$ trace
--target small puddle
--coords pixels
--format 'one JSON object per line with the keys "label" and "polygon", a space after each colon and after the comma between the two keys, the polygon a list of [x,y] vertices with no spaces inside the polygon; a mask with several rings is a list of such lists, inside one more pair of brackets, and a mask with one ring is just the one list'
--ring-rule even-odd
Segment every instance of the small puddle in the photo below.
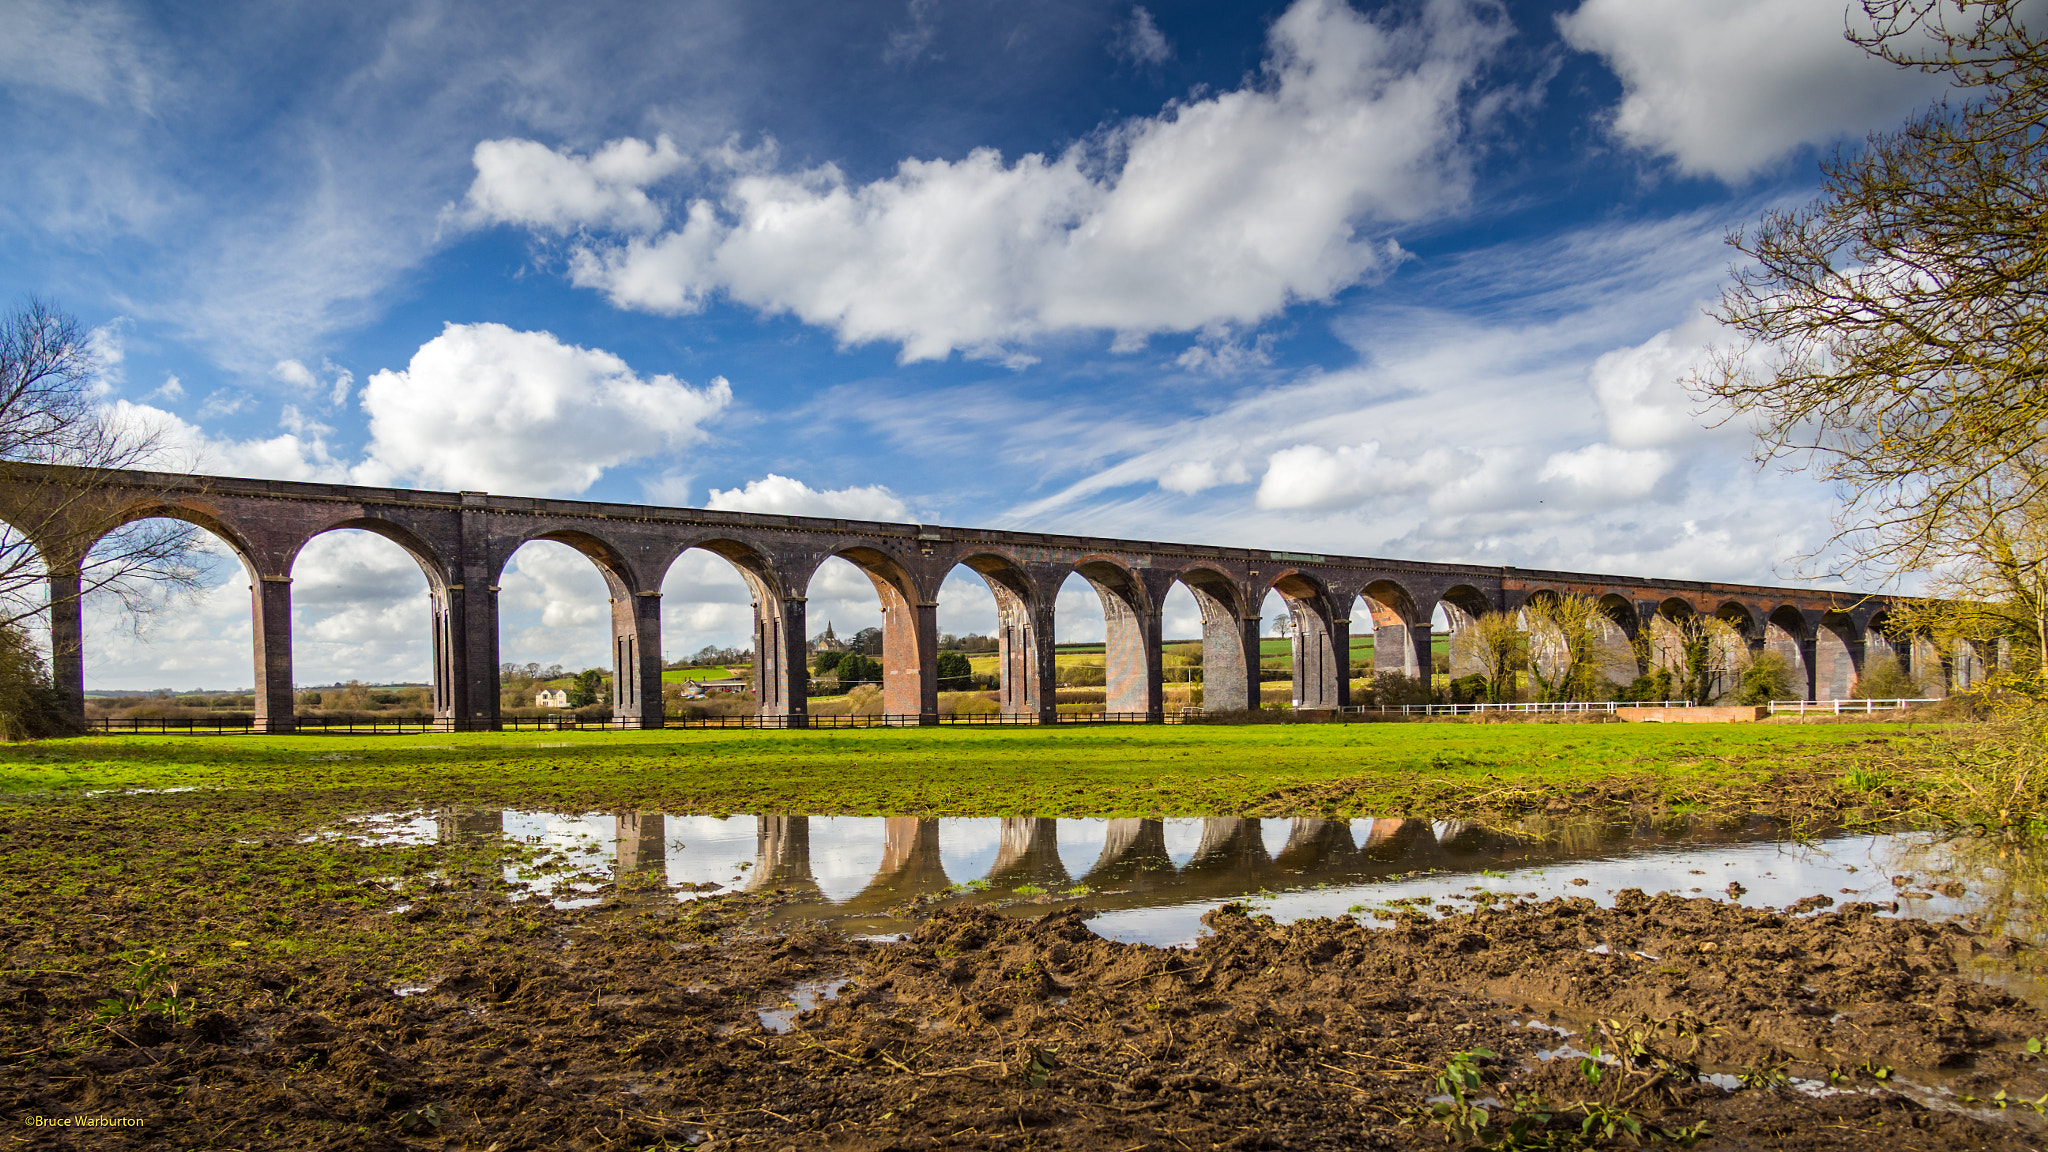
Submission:
{"label": "small puddle", "polygon": [[[1203,934],[1201,916],[1228,902],[1243,901],[1278,920],[1351,915],[1368,925],[1560,897],[1583,897],[1611,906],[1616,892],[1631,888],[1811,914],[1846,902],[1876,903],[1890,915],[1930,918],[1969,917],[1978,930],[2048,944],[2048,853],[2019,852],[1989,840],[1948,840],[1920,831],[1843,833],[1796,841],[1774,820],[1621,822],[1535,817],[1500,825],[1406,819],[1115,819],[712,816],[640,811],[565,814],[514,810],[397,811],[342,821],[329,833],[372,844],[435,842],[501,846],[503,876],[515,899],[544,899],[564,908],[615,900],[686,900],[737,891],[783,891],[770,924],[822,921],[848,934],[884,941],[912,929],[916,911],[948,903],[985,906],[1016,916],[1084,905],[1095,933],[1120,941],[1187,947]],[[2048,1003],[2048,980],[1989,955],[1969,960],[1981,977],[2036,1003]]]}
{"label": "small puddle", "polygon": [[791,990],[784,1005],[773,1008],[757,1008],[756,1012],[762,1026],[771,1032],[782,1034],[791,1030],[798,1015],[816,1008],[820,1003],[835,1000],[843,989],[852,982],[850,978],[839,978],[828,981],[801,983]]}

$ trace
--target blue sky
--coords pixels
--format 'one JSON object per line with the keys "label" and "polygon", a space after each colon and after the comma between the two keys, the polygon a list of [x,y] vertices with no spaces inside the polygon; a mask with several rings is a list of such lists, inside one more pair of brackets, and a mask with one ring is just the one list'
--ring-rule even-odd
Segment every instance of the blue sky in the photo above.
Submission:
{"label": "blue sky", "polygon": [[[150,5],[0,0],[11,34],[0,48],[0,144],[11,178],[0,204],[0,296],[42,295],[96,327],[110,364],[104,400],[166,434],[168,464],[234,474],[1034,528],[1238,545],[1766,582],[1786,582],[1827,535],[1831,495],[1807,477],[1754,469],[1740,427],[1710,428],[1678,383],[1722,336],[1703,315],[1728,267],[1727,229],[1813,194],[1819,155],[1896,122],[1938,92],[1844,43],[1840,0],[1567,0],[1561,3],[1199,4],[902,0],[877,3]],[[425,582],[395,547],[339,533],[300,561],[298,678],[418,679],[426,668]],[[246,580],[223,564],[218,590],[163,612],[140,639],[97,615],[88,682],[103,688],[248,684]],[[507,659],[596,663],[605,649],[602,585],[580,556],[540,543],[521,550],[505,582]],[[670,652],[742,639],[748,615],[739,581],[708,558],[683,564],[665,590]],[[821,574],[812,613],[847,630],[874,621],[873,595],[850,570]],[[971,575],[948,586],[941,624],[958,632],[990,628],[993,604]],[[1099,633],[1099,616],[1077,586],[1063,601],[1062,639]],[[1193,604],[1174,602],[1168,629],[1193,630]]]}

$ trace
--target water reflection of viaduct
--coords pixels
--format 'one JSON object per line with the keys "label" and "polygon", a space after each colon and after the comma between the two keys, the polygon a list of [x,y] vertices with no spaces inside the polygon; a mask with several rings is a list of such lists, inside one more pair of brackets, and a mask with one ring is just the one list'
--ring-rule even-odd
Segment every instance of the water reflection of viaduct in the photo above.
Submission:
{"label": "water reflection of viaduct", "polygon": [[252,583],[257,726],[278,732],[292,729],[292,566],[310,539],[335,529],[361,529],[394,541],[421,565],[432,597],[433,705],[441,727],[486,730],[499,724],[499,578],[516,549],[535,539],[563,542],[588,556],[610,588],[617,722],[633,728],[661,725],[661,584],[683,553],[699,548],[727,559],[752,591],[760,713],[796,727],[805,721],[806,592],[820,563],[841,556],[869,576],[883,606],[885,711],[936,720],[937,598],[941,584],[962,565],[984,577],[998,604],[1002,711],[1045,719],[1055,715],[1054,604],[1060,585],[1077,573],[1098,591],[1106,620],[1107,710],[1159,717],[1163,712],[1161,607],[1169,591],[1185,586],[1202,611],[1205,708],[1224,711],[1257,706],[1261,607],[1270,591],[1282,596],[1295,623],[1294,692],[1300,707],[1331,708],[1349,703],[1351,634],[1374,633],[1373,669],[1417,674],[1431,667],[1432,622],[1440,611],[1454,632],[1487,612],[1514,612],[1544,598],[1572,592],[1597,598],[1609,636],[1609,676],[1624,682],[1642,670],[1631,641],[1642,635],[1655,663],[1677,660],[1674,628],[1688,616],[1716,616],[1732,625],[1750,651],[1778,650],[1800,671],[1809,700],[1849,695],[1870,653],[1895,650],[1917,678],[1966,683],[1982,673],[1979,653],[1944,656],[1925,643],[1894,644],[1884,629],[1888,600],[1806,590],[1079,537],[1062,535],[349,486],[128,472],[95,472],[87,489],[73,470],[15,465],[0,486],[0,517],[34,540],[50,573],[53,675],[81,711],[85,668],[78,591],[82,558],[108,531],[132,521],[165,516],[205,527],[239,557]]}
{"label": "water reflection of viaduct", "polygon": [[[1199,842],[1184,864],[1176,865],[1169,854],[1164,820],[1111,819],[1095,862],[1079,874],[1069,869],[1058,852],[1058,821],[1048,818],[1003,818],[997,857],[981,877],[949,876],[941,860],[940,819],[908,817],[884,819],[881,861],[863,889],[842,901],[827,901],[812,871],[809,819],[798,817],[757,817],[756,860],[746,882],[747,890],[795,892],[802,908],[830,904],[833,916],[880,913],[920,896],[937,895],[977,879],[984,884],[960,894],[969,901],[1007,899],[1022,886],[1063,894],[1085,885],[1088,906],[1104,910],[1235,898],[1267,889],[1370,883],[1417,871],[1464,873],[1603,856],[1668,839],[1652,828],[1536,820],[1510,834],[1474,824],[1398,819],[1358,821],[1293,818],[1280,851],[1269,852],[1260,818],[1204,818]],[[616,866],[620,873],[666,871],[665,818],[659,813],[621,812],[616,817]],[[443,817],[442,839],[495,836],[503,829],[501,814],[485,812]],[[1748,839],[1742,830],[1687,828],[1688,844]]]}

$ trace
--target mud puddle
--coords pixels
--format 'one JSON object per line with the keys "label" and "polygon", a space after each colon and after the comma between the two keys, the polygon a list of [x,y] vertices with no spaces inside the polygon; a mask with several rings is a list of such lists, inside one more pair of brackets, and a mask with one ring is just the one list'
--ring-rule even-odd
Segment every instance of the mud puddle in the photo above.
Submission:
{"label": "mud puddle", "polygon": [[[560,909],[665,895],[680,901],[738,893],[778,893],[771,926],[818,921],[854,936],[892,940],[937,907],[988,907],[1009,915],[1038,915],[1057,907],[1086,906],[1090,931],[1110,940],[1189,947],[1204,933],[1203,917],[1227,903],[1245,902],[1279,922],[1350,915],[1378,925],[1394,910],[1436,917],[1511,902],[1580,896],[1607,907],[1622,890],[1701,897],[1749,908],[1797,908],[1809,914],[1837,903],[1878,904],[1880,915],[1935,920],[1968,919],[1975,928],[2033,945],[2048,943],[2039,897],[2048,894],[2044,853],[1918,831],[1837,833],[1798,840],[1767,816],[1741,822],[1568,820],[1540,816],[1502,825],[1407,819],[1140,819],[717,817],[641,811],[567,814],[512,810],[379,813],[343,823],[338,833],[370,843],[503,843],[505,879],[519,898],[545,899]],[[1978,956],[1971,961],[1980,976],[2038,1004],[2048,1005],[2048,983],[2026,966]]]}
{"label": "mud puddle", "polygon": [[[1776,824],[1537,820],[1487,826],[1398,821],[868,821],[447,811],[330,825],[317,808],[268,835],[203,794],[21,813],[5,827],[20,914],[0,925],[0,1103],[25,1147],[479,1148],[1117,1149],[1555,1147],[2039,1149],[2048,1099],[2048,1012],[1984,978],[1982,964],[2029,976],[2038,957],[2020,934],[2043,889],[2030,853],[1901,833],[1792,842]],[[135,1127],[74,1132],[67,1120],[134,1119]]]}

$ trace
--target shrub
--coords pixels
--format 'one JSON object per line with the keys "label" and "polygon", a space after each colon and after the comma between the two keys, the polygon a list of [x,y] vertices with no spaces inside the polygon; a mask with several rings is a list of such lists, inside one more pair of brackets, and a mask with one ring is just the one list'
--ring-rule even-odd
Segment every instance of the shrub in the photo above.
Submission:
{"label": "shrub", "polygon": [[963,690],[970,687],[973,676],[972,666],[968,658],[959,652],[946,651],[938,654],[935,666],[939,689]]}
{"label": "shrub", "polygon": [[1001,709],[998,701],[982,693],[963,692],[959,693],[941,693],[938,702],[940,714],[953,716],[992,715],[1000,713]]}
{"label": "shrub", "polygon": [[1737,703],[1751,706],[1765,704],[1773,700],[1800,699],[1800,693],[1794,686],[1794,676],[1791,664],[1781,653],[1766,650],[1756,654],[1744,670],[1737,686],[1736,697]]}
{"label": "shrub", "polygon": [[1660,668],[1637,677],[1631,684],[1619,691],[1617,699],[1627,702],[1663,701],[1677,698],[1673,694],[1675,687],[1673,673],[1667,668]]}
{"label": "shrub", "polygon": [[846,653],[836,666],[835,670],[840,686],[848,688],[862,684],[877,686],[883,679],[883,668],[880,662],[868,656],[858,653]]}
{"label": "shrub", "polygon": [[1451,681],[1449,685],[1451,700],[1453,704],[1484,702],[1488,695],[1489,685],[1486,677],[1482,674],[1474,673]]}
{"label": "shrub", "polygon": [[1922,695],[1917,686],[1895,656],[1888,654],[1880,654],[1868,658],[1852,696],[1861,699],[1891,699],[1914,698]]}
{"label": "shrub", "polygon": [[847,695],[847,714],[857,716],[878,716],[884,714],[883,692],[880,686],[873,684],[862,684],[853,688]]}
{"label": "shrub", "polygon": [[0,626],[0,737],[13,741],[69,734],[78,730],[76,723],[68,714],[61,695],[52,686],[40,653],[22,629]]}
{"label": "shrub", "polygon": [[814,662],[814,671],[818,674],[832,671],[838,667],[846,654],[834,650],[817,653]]}
{"label": "shrub", "polygon": [[1426,704],[1431,702],[1430,685],[1425,681],[1396,671],[1381,671],[1358,683],[1354,690],[1353,703],[1362,707],[1396,707],[1405,705]]}

